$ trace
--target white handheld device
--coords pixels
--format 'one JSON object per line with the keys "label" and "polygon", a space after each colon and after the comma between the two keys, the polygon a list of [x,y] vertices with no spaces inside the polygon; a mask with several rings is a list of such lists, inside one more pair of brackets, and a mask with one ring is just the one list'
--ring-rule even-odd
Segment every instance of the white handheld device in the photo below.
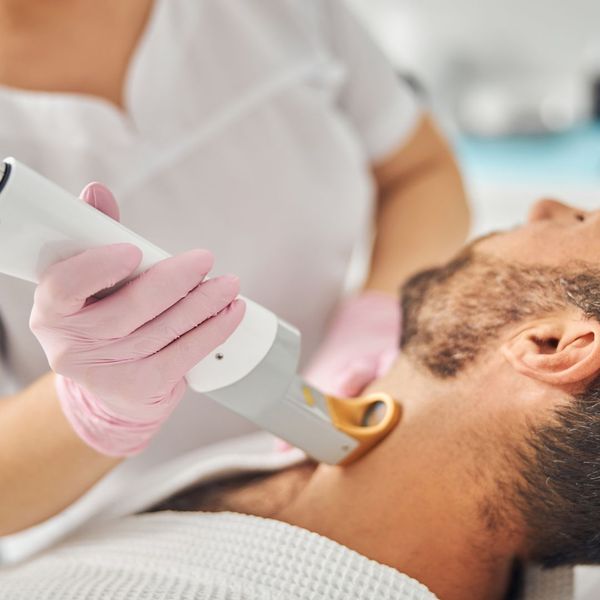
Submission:
{"label": "white handheld device", "polygon": [[[365,453],[393,429],[399,418],[399,407],[390,396],[380,394],[354,399],[340,399],[324,395],[306,384],[296,375],[300,349],[300,333],[260,305],[246,299],[246,312],[240,326],[224,344],[189,371],[186,378],[190,387],[303,450],[318,461],[334,464],[349,463]],[[7,158],[0,165],[0,272],[37,283],[42,272],[51,265],[92,247],[121,242],[132,243],[143,251],[143,260],[132,278],[170,255],[166,252],[79,199],[13,158]]]}

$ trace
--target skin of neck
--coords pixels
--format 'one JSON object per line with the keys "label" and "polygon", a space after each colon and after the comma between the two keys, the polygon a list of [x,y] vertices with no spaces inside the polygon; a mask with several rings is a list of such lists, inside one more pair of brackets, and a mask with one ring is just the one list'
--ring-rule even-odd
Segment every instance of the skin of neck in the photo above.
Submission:
{"label": "skin of neck", "polygon": [[139,0],[94,2],[90,0],[0,0],[0,84],[14,88],[50,92],[85,94],[106,100],[122,110],[126,106],[125,90],[127,73],[134,53],[149,23],[154,0]]}
{"label": "skin of neck", "polygon": [[400,402],[403,412],[400,424],[365,457],[345,467],[320,465],[297,497],[275,517],[325,536],[419,580],[443,600],[485,599],[492,600],[504,597],[514,559],[522,543],[522,535],[515,519],[496,527],[486,526],[484,506],[494,492],[495,470],[508,468],[498,463],[494,436],[507,434],[497,431],[497,423],[504,419],[506,429],[511,430],[511,407],[499,404],[492,391],[485,399],[481,399],[482,381],[495,390],[494,380],[503,380],[511,392],[505,366],[492,359],[479,374],[455,382],[439,381],[402,357],[388,375],[371,385],[368,391],[384,391]]}

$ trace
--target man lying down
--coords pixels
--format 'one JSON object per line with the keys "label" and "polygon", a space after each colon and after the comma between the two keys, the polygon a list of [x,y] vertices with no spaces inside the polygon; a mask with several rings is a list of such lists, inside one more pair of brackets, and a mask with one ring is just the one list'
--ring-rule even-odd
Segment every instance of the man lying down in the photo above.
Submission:
{"label": "man lying down", "polygon": [[445,265],[415,275],[402,288],[403,335],[401,356],[389,373],[371,387],[392,394],[402,406],[402,418],[396,429],[364,458],[345,468],[305,463],[273,475],[191,489],[161,503],[154,514],[130,516],[82,533],[28,563],[0,571],[0,598],[77,598],[386,599],[499,600],[509,597],[515,565],[531,560],[547,567],[600,562],[600,272],[600,212],[586,213],[553,201],[537,202],[525,227],[479,239]]}

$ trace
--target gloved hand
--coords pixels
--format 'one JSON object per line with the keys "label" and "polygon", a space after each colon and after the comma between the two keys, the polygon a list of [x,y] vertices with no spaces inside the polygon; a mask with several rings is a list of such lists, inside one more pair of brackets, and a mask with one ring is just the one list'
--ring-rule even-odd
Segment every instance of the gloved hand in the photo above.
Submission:
{"label": "gloved hand", "polygon": [[[186,389],[185,374],[198,362],[226,340],[241,322],[244,310],[243,302],[235,299],[239,290],[239,280],[233,276],[225,276],[203,281],[213,264],[212,254],[204,250],[193,250],[160,262],[107,297],[95,301],[93,295],[125,278],[135,271],[141,260],[141,250],[130,244],[114,244],[91,249],[51,266],[43,275],[37,288],[30,320],[31,329],[41,344],[52,368],[57,373],[56,388],[63,411],[76,432],[87,444],[106,455],[127,456],[141,451],[174,409]],[[82,199],[118,220],[118,208],[110,191],[94,183],[83,190]]]}
{"label": "gloved hand", "polygon": [[343,303],[335,316],[324,341],[305,371],[304,376],[307,382],[323,392],[340,397],[357,397],[369,383],[386,372],[391,366],[398,353],[400,334],[400,307],[398,298],[385,293],[374,291],[366,291],[348,299]]}

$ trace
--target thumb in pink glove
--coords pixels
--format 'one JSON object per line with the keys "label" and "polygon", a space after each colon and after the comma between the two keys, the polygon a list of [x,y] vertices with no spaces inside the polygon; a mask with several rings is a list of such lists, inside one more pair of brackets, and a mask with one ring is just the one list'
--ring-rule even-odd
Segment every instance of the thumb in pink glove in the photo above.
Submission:
{"label": "thumb in pink glove", "polygon": [[335,316],[324,341],[304,373],[305,379],[312,385],[323,392],[342,397],[354,397],[359,395],[366,386],[389,369],[397,356],[400,337],[400,306],[397,298],[384,292],[367,291],[350,298],[343,303]]}
{"label": "thumb in pink glove", "polygon": [[[125,456],[142,451],[175,407],[186,389],[184,376],[194,365],[224,342],[240,323],[244,309],[243,302],[234,300],[240,288],[237,278],[228,276],[203,281],[213,262],[212,254],[203,250],[196,250],[163,260],[110,295],[100,300],[94,300],[93,295],[132,275],[141,260],[141,251],[129,244],[116,244],[91,249],[51,266],[43,275],[36,289],[30,327],[40,342],[57,377],[56,388],[63,411],[76,432],[87,444],[106,455]],[[118,218],[118,208],[112,194],[104,187],[95,184],[84,189],[83,196],[87,202],[114,218]]]}

